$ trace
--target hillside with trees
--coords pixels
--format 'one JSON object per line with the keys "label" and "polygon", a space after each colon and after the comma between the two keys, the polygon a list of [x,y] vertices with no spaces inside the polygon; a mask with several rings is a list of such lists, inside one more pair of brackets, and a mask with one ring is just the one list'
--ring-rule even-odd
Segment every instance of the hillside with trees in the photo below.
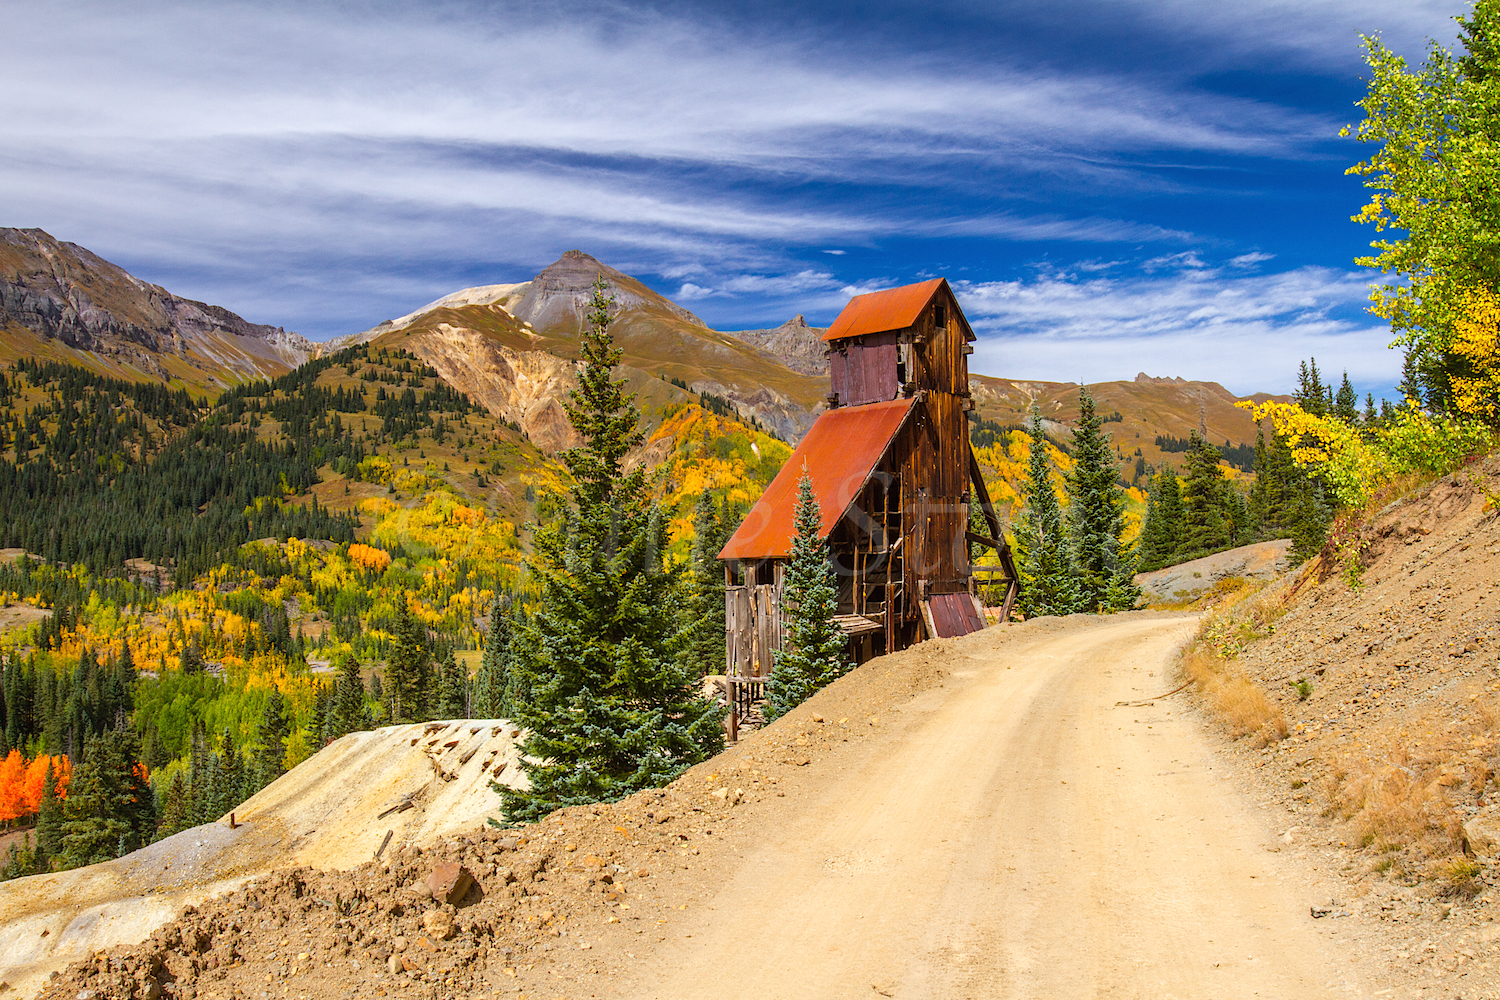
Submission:
{"label": "hillside with trees", "polygon": [[[517,682],[506,638],[532,627],[527,609],[540,593],[529,568],[529,522],[547,520],[572,473],[531,445],[523,432],[484,412],[405,351],[356,344],[271,380],[241,384],[211,401],[153,383],[119,381],[72,365],[24,360],[0,375],[0,604],[46,612],[37,624],[0,631],[0,753],[23,777],[5,776],[6,823],[32,827],[10,854],[10,876],[98,860],[222,815],[326,743],[352,730],[399,721],[515,714]],[[635,488],[651,498],[655,550],[689,599],[722,618],[721,580],[704,572],[694,538],[731,527],[790,453],[780,440],[696,403],[676,402],[653,412],[656,428],[627,449]],[[718,654],[699,646],[672,655],[696,677],[722,658],[722,626]],[[40,796],[47,764],[55,765],[52,800]]]}

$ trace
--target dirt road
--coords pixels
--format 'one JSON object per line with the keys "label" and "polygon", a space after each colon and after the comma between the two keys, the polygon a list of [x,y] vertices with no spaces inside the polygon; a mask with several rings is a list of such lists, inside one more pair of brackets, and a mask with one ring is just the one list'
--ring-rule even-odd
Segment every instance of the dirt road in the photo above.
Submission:
{"label": "dirt road", "polygon": [[1016,643],[983,633],[955,644],[948,681],[910,701],[871,738],[741,833],[741,849],[690,925],[639,951],[634,973],[614,983],[613,995],[670,998],[848,998],[1299,997],[1365,994],[1333,921],[1310,919],[1310,884],[1289,858],[1267,851],[1274,838],[1257,809],[1227,782],[1198,720],[1175,699],[1144,707],[1116,707],[1172,688],[1170,656],[1195,626],[1193,620],[1132,618]]}

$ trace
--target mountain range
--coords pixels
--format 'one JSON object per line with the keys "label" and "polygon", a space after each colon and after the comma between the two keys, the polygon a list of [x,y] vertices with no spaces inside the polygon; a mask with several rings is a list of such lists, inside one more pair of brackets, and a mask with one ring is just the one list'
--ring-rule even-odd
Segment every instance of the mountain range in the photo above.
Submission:
{"label": "mountain range", "polygon": [[282,374],[316,355],[318,346],[301,336],[278,327],[250,323],[225,308],[179,297],[159,286],[141,280],[77,244],[61,242],[39,229],[0,228],[0,361],[11,362],[22,357],[74,362],[118,379],[175,382],[201,393],[213,393],[252,378]]}
{"label": "mountain range", "polygon": [[[247,380],[284,374],[307,360],[359,343],[410,351],[499,420],[520,430],[546,454],[577,443],[561,403],[574,386],[578,341],[594,282],[602,278],[614,303],[613,335],[623,352],[622,373],[641,400],[649,427],[656,426],[665,407],[674,402],[711,402],[795,444],[825,406],[827,364],[820,335],[800,314],[775,329],[716,331],[691,311],[581,251],[572,249],[527,281],[465,288],[359,333],[318,345],[280,327],[252,323],[224,308],[181,298],[80,247],[36,229],[0,229],[0,363],[25,357],[72,362],[119,379],[164,381],[208,396]],[[1180,441],[1199,428],[1215,443],[1232,447],[1253,444],[1256,428],[1237,396],[1215,383],[1141,375],[1132,380],[1090,385],[1123,461],[1170,462]],[[976,417],[995,432],[1023,425],[1033,399],[1041,410],[1049,435],[1062,442],[1078,408],[1078,385],[973,375]]]}

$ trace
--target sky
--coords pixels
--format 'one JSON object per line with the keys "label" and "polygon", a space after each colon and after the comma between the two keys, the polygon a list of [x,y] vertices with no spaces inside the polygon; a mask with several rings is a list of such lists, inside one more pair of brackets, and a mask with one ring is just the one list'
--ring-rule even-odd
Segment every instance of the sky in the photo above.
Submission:
{"label": "sky", "polygon": [[1349,376],[1359,391],[1392,396],[1401,363],[1385,324],[1365,311],[1373,274],[1353,264],[1375,234],[1349,221],[1368,193],[1343,171],[1369,153],[1338,130],[1359,119],[1365,76],[1360,34],[1372,34],[1416,62],[1432,39],[1451,46],[1463,0],[1079,0],[1073,3],[573,3],[110,3],[0,0],[8,51],[0,66],[0,225],[45,228],[171,290],[319,340],[360,331],[465,286],[526,280],[570,248],[586,250],[727,330],[775,326],[797,313],[826,326],[854,293],[946,276],[979,337],[971,369],[997,377],[1094,382],[1151,374],[1218,381],[1237,393],[1289,391],[1302,357]]}

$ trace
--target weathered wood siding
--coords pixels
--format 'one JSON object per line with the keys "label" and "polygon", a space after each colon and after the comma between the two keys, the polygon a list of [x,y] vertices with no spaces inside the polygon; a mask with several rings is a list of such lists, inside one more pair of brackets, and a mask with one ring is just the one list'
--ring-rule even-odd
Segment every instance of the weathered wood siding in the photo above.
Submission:
{"label": "weathered wood siding", "polygon": [[730,676],[753,677],[767,677],[772,670],[775,653],[780,650],[783,639],[783,626],[780,604],[780,573],[776,573],[778,580],[773,584],[757,584],[726,588],[726,674]]}
{"label": "weathered wood siding", "polygon": [[837,393],[840,405],[854,405],[891,400],[900,397],[901,385],[898,379],[898,331],[883,333],[837,341],[831,346],[829,355],[832,392]]}

